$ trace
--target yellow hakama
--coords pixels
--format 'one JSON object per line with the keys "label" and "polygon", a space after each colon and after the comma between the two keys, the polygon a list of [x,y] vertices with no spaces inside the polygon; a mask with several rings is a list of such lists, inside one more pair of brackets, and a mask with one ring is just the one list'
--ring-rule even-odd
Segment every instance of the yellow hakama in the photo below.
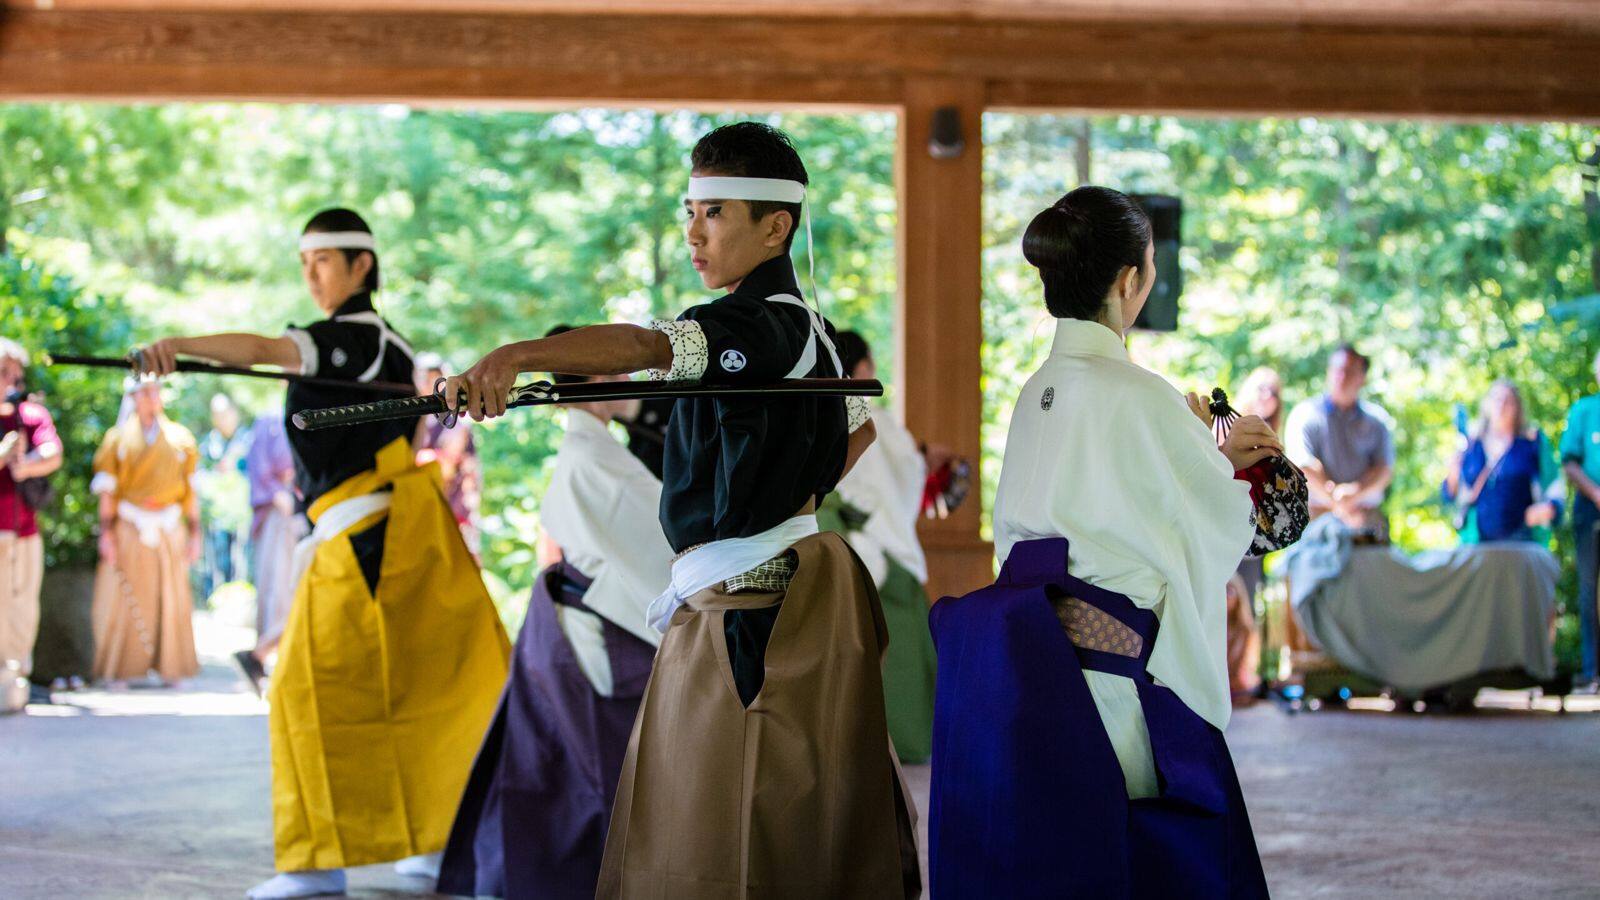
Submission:
{"label": "yellow hakama", "polygon": [[[474,755],[506,679],[509,644],[492,603],[444,497],[437,465],[415,468],[406,442],[399,438],[378,452],[376,468],[352,477],[316,501],[308,513],[314,523],[342,502],[390,490],[392,502],[335,535],[324,535],[297,587],[269,694],[276,866],[279,871],[340,868],[382,862],[443,850]],[[377,594],[370,593],[349,539],[388,516]]]}

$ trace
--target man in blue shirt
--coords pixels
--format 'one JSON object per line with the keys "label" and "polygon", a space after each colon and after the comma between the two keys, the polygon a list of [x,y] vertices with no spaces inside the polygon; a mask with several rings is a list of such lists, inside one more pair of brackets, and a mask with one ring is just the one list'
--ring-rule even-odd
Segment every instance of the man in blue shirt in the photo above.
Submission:
{"label": "man in blue shirt", "polygon": [[[1600,682],[1596,682],[1597,666],[1597,617],[1596,594],[1597,568],[1600,564],[1600,394],[1580,398],[1570,410],[1560,445],[1560,452],[1566,476],[1574,487],[1573,522],[1579,580],[1579,606],[1582,653],[1579,683],[1575,690],[1582,693],[1600,692]],[[1595,377],[1600,381],[1600,354],[1594,362]]]}
{"label": "man in blue shirt", "polygon": [[1371,361],[1347,343],[1334,350],[1327,365],[1327,389],[1324,396],[1302,402],[1291,413],[1284,431],[1285,454],[1306,473],[1310,497],[1310,512],[1314,516],[1332,512],[1354,529],[1386,540],[1387,526],[1380,508],[1393,475],[1395,453],[1389,415],[1381,408],[1360,398],[1366,382]]}

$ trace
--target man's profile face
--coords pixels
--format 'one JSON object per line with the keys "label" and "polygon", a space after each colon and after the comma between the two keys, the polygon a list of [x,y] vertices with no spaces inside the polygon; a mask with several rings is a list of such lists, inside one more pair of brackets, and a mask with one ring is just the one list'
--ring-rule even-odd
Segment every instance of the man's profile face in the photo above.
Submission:
{"label": "man's profile face", "polygon": [[[787,211],[776,211],[753,221],[748,203],[742,200],[684,200],[685,236],[694,269],[708,288],[719,289],[735,285],[759,264],[781,252],[793,223]],[[696,171],[695,176],[710,174]]]}
{"label": "man's profile face", "polygon": [[365,278],[372,265],[372,255],[365,252],[357,254],[355,261],[347,260],[344,251],[332,247],[300,252],[303,278],[314,301],[324,313],[330,313],[337,309],[350,297],[364,289]]}
{"label": "man's profile face", "polygon": [[1366,382],[1366,371],[1362,361],[1345,351],[1338,351],[1330,358],[1327,370],[1327,391],[1335,400],[1349,403],[1357,399]]}

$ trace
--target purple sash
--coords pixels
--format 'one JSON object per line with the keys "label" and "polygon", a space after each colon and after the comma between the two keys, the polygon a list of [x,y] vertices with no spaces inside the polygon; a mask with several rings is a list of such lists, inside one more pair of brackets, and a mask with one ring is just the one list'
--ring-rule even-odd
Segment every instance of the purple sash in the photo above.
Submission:
{"label": "purple sash", "polygon": [[[1262,897],[1267,889],[1234,769],[1222,735],[1151,678],[1145,668],[1160,626],[1156,615],[1117,595],[1067,574],[1068,541],[1055,538],[1018,543],[994,585],[959,598],[943,598],[932,610],[931,623],[938,654],[930,824],[931,893],[942,900],[996,897]],[[1161,791],[1160,797],[1129,801],[1122,772],[1082,673],[1087,669],[1133,678],[1148,727]],[[1138,658],[1073,645],[1056,614],[1050,598],[1071,596],[1124,624],[1142,639]]]}
{"label": "purple sash", "polygon": [[467,784],[441,866],[438,891],[445,894],[518,898],[593,898],[620,768],[654,657],[654,647],[604,619],[603,635],[616,687],[611,698],[598,695],[580,668],[556,616],[557,603],[588,612],[581,598],[591,581],[572,566],[560,562],[541,572],[535,583],[526,617],[516,644],[510,677]]}

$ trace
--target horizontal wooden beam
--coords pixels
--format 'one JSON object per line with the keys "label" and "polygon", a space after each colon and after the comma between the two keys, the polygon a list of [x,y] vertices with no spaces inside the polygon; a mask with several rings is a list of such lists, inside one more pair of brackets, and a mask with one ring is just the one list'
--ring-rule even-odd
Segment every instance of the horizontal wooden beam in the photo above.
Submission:
{"label": "horizontal wooden beam", "polygon": [[1152,24],[1319,25],[1337,24],[1517,28],[1544,28],[1565,32],[1600,31],[1600,4],[1590,0],[892,0],[564,0],[0,0],[0,6],[23,10],[181,12],[390,14],[394,13],[453,14],[660,16],[722,16],[780,18],[868,18],[901,20],[1081,22],[1086,21],[1138,22]]}
{"label": "horizontal wooden beam", "polygon": [[840,18],[512,15],[36,11],[0,9],[0,98],[45,98],[642,103],[697,105],[897,105],[909,79],[953,78],[983,83],[989,106],[1263,114],[1321,113],[1600,120],[1600,92],[1593,81],[1600,35],[1527,29],[1438,27],[1189,25],[1095,22],[871,20]]}

